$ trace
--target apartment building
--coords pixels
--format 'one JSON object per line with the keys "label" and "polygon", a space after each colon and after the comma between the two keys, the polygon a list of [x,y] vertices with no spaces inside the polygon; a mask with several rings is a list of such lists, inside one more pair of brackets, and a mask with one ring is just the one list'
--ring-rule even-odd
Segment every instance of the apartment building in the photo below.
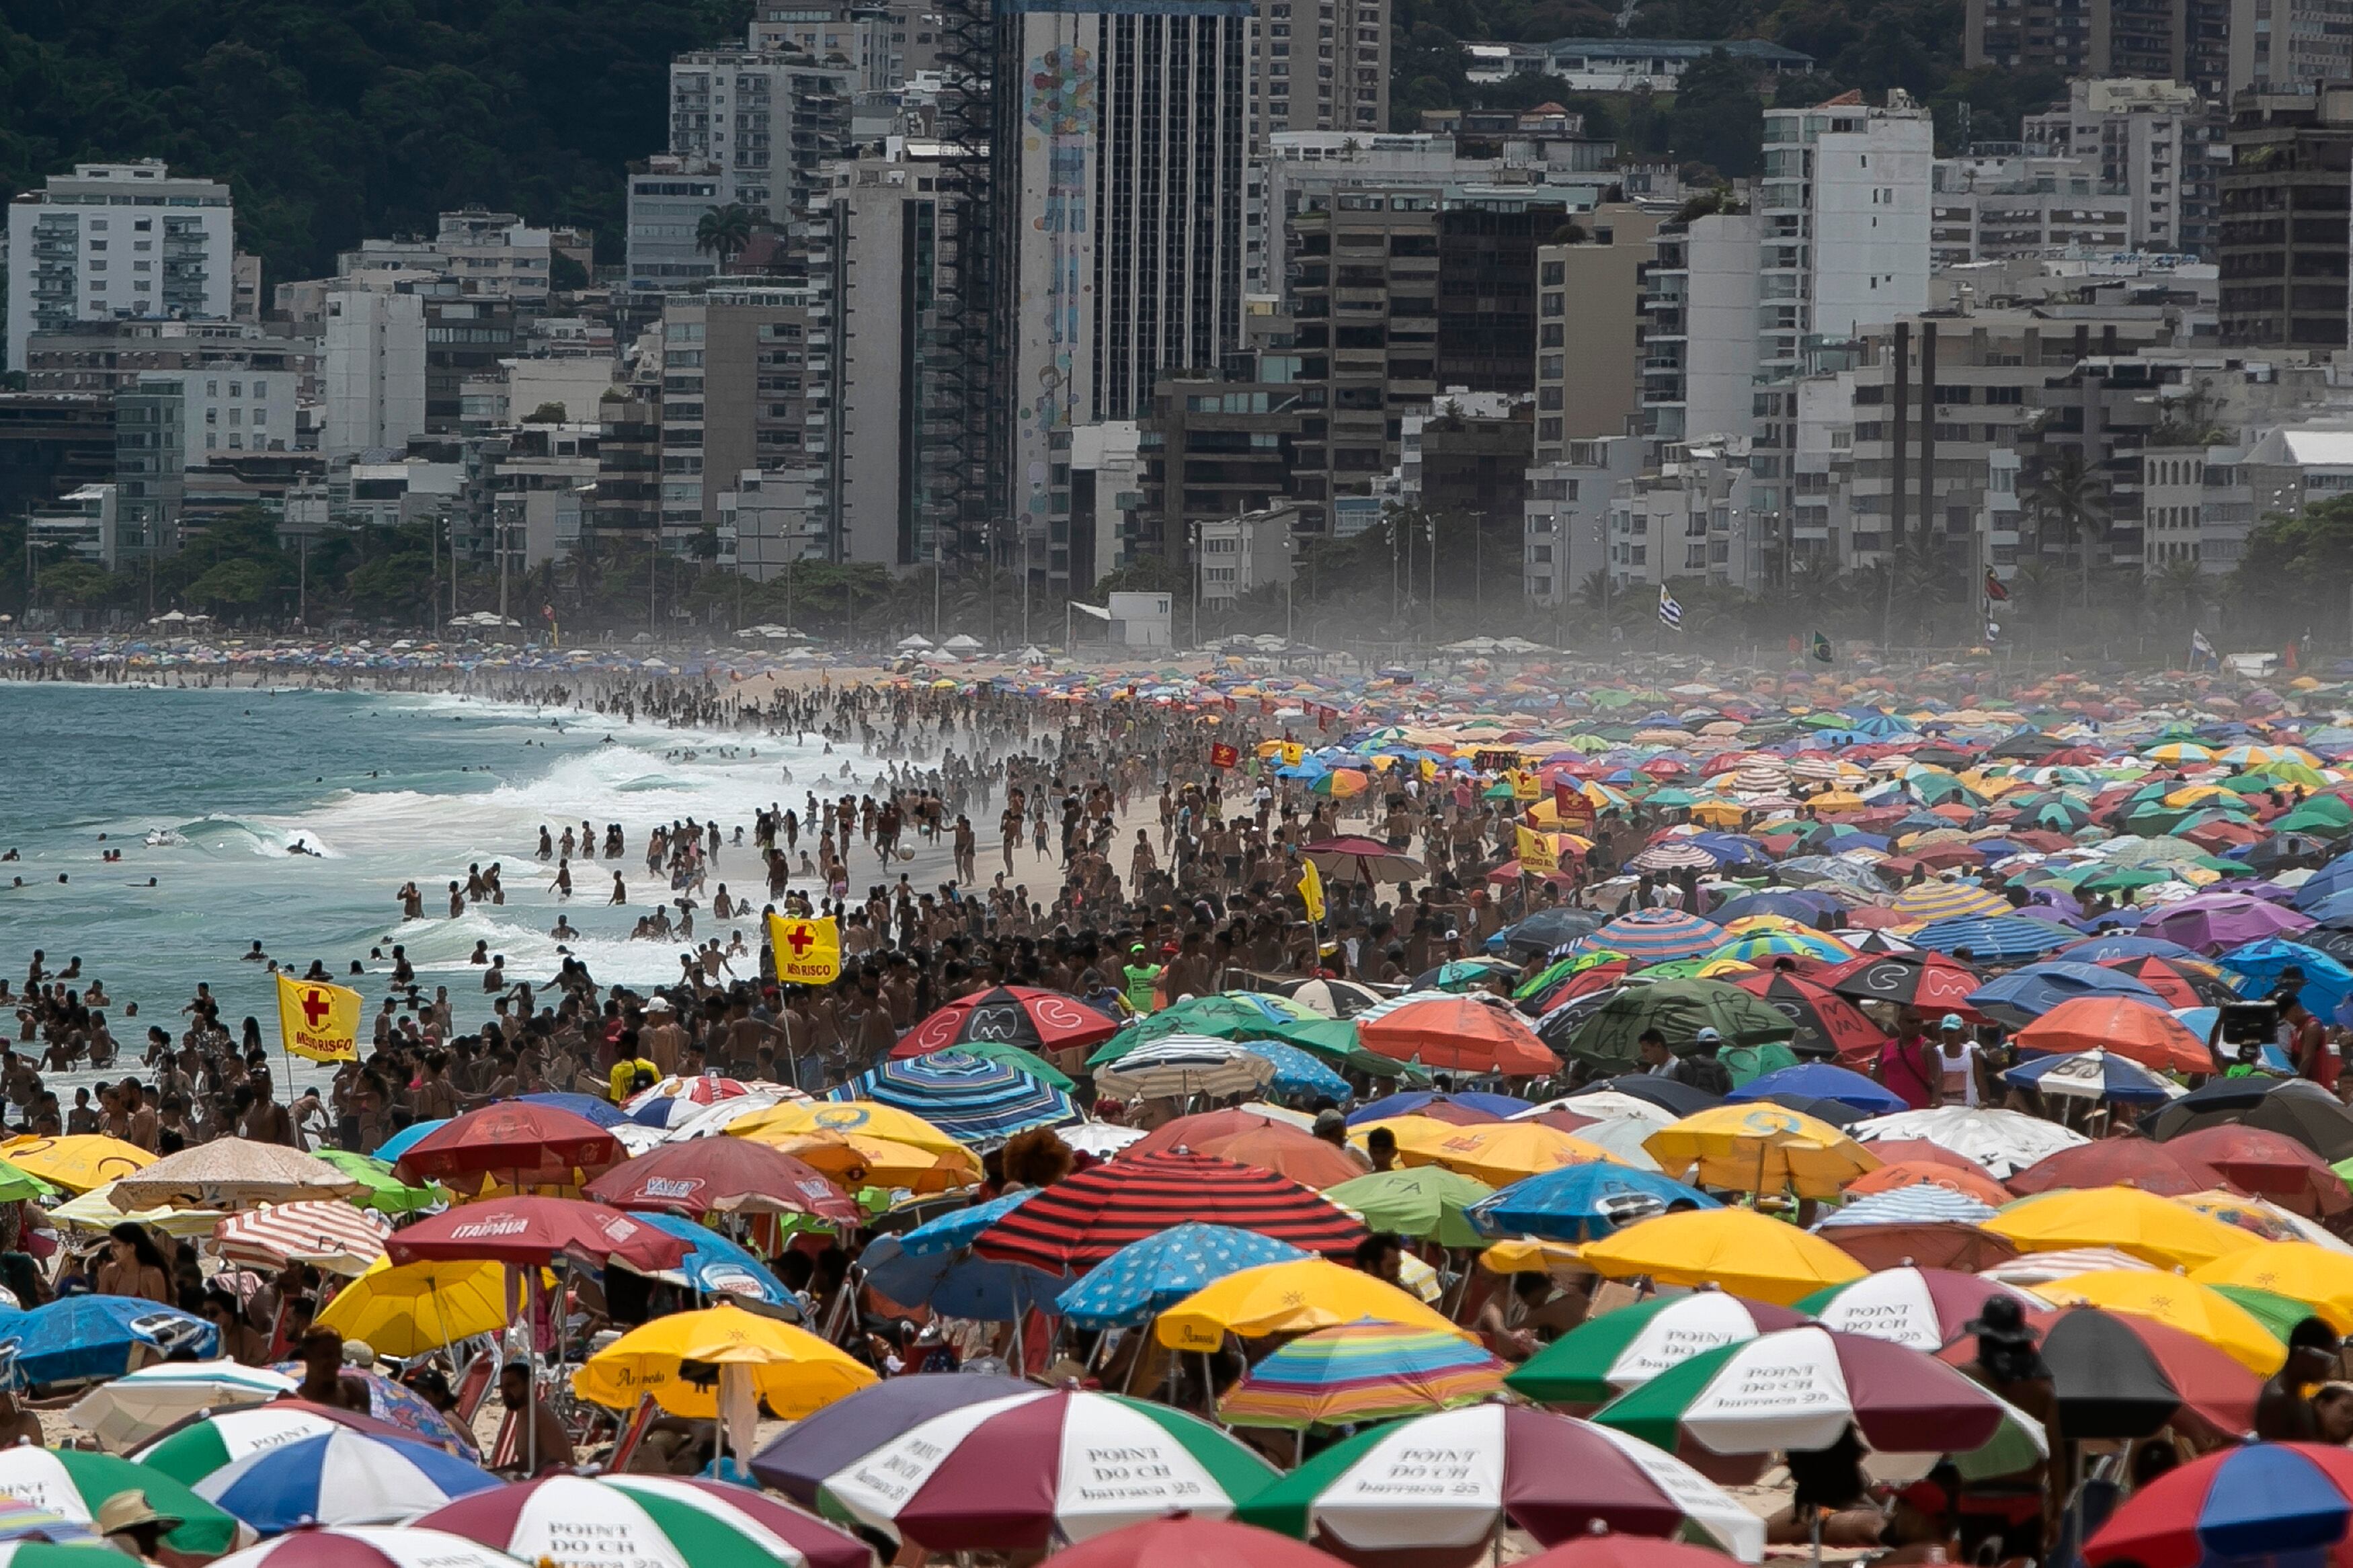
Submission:
{"label": "apartment building", "polygon": [[2231,161],[2221,99],[2205,97],[2194,87],[2167,79],[2100,79],[2072,81],[2067,100],[2042,113],[2021,117],[2021,142],[2026,155],[2075,160],[2086,167],[2095,184],[2121,190],[2127,203],[2126,232],[2133,250],[2210,256],[2217,237],[2219,175]]}
{"label": "apartment building", "polygon": [[173,176],[160,159],[126,163],[78,163],[70,174],[51,175],[40,187],[19,192],[9,205],[7,235],[11,273],[6,316],[6,370],[26,370],[26,345],[35,332],[58,331],[72,322],[121,317],[230,320],[234,312],[236,282],[233,201],[227,184],[206,179]]}
{"label": "apartment building", "polygon": [[748,470],[778,471],[799,467],[804,455],[804,412],[798,396],[777,390],[778,378],[805,375],[811,325],[811,297],[807,289],[723,284],[695,296],[672,296],[666,301],[660,323],[660,536],[667,546],[680,550],[719,523],[719,498]]}
{"label": "apartment building", "polygon": [[2309,91],[2247,91],[2232,99],[2228,137],[2232,163],[2218,177],[2221,216],[2217,257],[2221,268],[2220,332],[2223,345],[2323,349],[2346,347],[2348,193],[2353,182],[2353,82]]}
{"label": "apartment building", "polygon": [[1257,134],[1261,140],[1282,132],[1324,131],[1366,136],[1389,130],[1390,30],[1385,0],[1257,0],[1258,17],[1251,75],[1258,87]]}
{"label": "apartment building", "polygon": [[788,226],[806,210],[818,184],[818,165],[843,154],[848,144],[851,100],[859,89],[858,68],[846,58],[730,49],[696,51],[675,57],[670,68],[670,154],[713,169],[719,205],[741,205],[780,226]]}
{"label": "apartment building", "polygon": [[1574,243],[1539,246],[1536,250],[1538,300],[1535,386],[1535,460],[1539,464],[1560,460],[1567,440],[1626,434],[1638,417],[1642,353],[1645,276],[1657,259],[1656,235],[1662,216],[1640,207],[1611,203],[1578,218]]}
{"label": "apartment building", "polygon": [[2183,82],[2212,100],[2246,84],[2236,72],[2242,37],[2253,24],[2238,8],[2255,0],[1967,0],[1963,22],[1964,62],[1968,67],[2054,73],[2070,79],[2122,77]]}

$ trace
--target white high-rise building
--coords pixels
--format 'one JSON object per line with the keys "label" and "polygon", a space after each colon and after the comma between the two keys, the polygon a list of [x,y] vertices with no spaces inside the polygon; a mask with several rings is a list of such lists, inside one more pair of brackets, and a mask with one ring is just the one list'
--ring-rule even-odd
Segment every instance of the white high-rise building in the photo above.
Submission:
{"label": "white high-rise building", "polygon": [[670,67],[670,154],[707,163],[715,173],[719,205],[740,205],[779,225],[790,221],[805,209],[818,184],[818,164],[842,153],[848,142],[850,103],[859,85],[857,68],[845,58],[826,62],[797,54],[710,49],[676,56]]}
{"label": "white high-rise building", "polygon": [[26,339],[34,332],[58,330],[75,321],[122,318],[230,319],[237,284],[233,208],[229,186],[208,179],[173,177],[161,159],[131,163],[77,164],[71,175],[52,175],[40,189],[21,191],[10,204],[8,228],[10,271],[6,321],[6,369],[23,371]]}
{"label": "white high-rise building", "polygon": [[414,294],[349,288],[330,294],[325,304],[323,372],[326,399],[321,448],[328,458],[348,456],[375,448],[399,448],[427,427],[427,331],[423,299]]}

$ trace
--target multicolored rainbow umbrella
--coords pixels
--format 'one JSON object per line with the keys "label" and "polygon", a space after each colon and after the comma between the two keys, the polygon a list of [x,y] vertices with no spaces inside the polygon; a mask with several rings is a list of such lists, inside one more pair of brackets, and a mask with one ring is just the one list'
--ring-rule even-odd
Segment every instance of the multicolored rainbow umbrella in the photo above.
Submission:
{"label": "multicolored rainbow umbrella", "polygon": [[1476,1403],[1499,1390],[1507,1369],[1500,1358],[1457,1334],[1366,1320],[1303,1335],[1263,1359],[1220,1401],[1219,1420],[1230,1426],[1256,1426],[1302,1430],[1396,1418]]}
{"label": "multicolored rainbow umbrella", "polygon": [[2082,1548],[2084,1561],[2094,1567],[2127,1561],[2152,1568],[2203,1568],[2257,1563],[2341,1563],[2353,1521],[2353,1454],[2342,1447],[2314,1444],[2259,1443],[2217,1452],[2160,1477],[2125,1502]]}

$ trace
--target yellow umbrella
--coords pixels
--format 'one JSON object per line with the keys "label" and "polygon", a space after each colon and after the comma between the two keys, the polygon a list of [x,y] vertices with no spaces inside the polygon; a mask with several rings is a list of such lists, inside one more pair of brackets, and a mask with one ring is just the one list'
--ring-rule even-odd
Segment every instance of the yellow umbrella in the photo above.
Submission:
{"label": "yellow umbrella", "polygon": [[2285,1347],[2244,1307],[2216,1290],[2173,1272],[2135,1269],[2107,1269],[2075,1275],[2034,1286],[2035,1293],[2057,1304],[2081,1303],[2162,1322],[2208,1342],[2262,1376],[2269,1376],[2285,1363]]}
{"label": "yellow umbrella", "polygon": [[210,1237],[215,1226],[227,1215],[224,1210],[161,1208],[126,1212],[112,1204],[113,1182],[109,1182],[64,1204],[47,1207],[45,1212],[53,1224],[81,1231],[104,1231],[127,1221],[160,1230],[175,1237]]}
{"label": "yellow umbrella", "polygon": [[1748,814],[1746,808],[1734,802],[1710,799],[1696,802],[1688,808],[1689,815],[1694,819],[1728,825],[1736,825],[1743,821]]}
{"label": "yellow umbrella", "polygon": [[154,1163],[156,1156],[129,1142],[100,1133],[47,1138],[20,1137],[0,1146],[0,1156],[43,1180],[77,1193],[85,1193],[137,1172]]}
{"label": "yellow umbrella", "polygon": [[2206,1287],[2227,1285],[2259,1289],[2306,1304],[2340,1334],[2353,1333],[2353,1256],[2309,1242],[2292,1239],[2239,1250],[2196,1268],[2189,1278]]}
{"label": "yellow umbrella", "polygon": [[871,1185],[927,1193],[946,1191],[977,1183],[982,1173],[977,1160],[965,1150],[943,1152],[880,1138],[849,1134],[767,1132],[750,1135],[811,1165],[847,1186]]}
{"label": "yellow umbrella", "polygon": [[1498,1187],[1565,1165],[1596,1163],[1622,1163],[1605,1148],[1538,1122],[1508,1121],[1467,1125],[1434,1124],[1443,1128],[1446,1138],[1419,1140],[1410,1151],[1400,1142],[1400,1154],[1408,1165],[1438,1164]]}
{"label": "yellow umbrella", "polygon": [[1868,808],[1869,803],[1859,794],[1844,789],[1830,789],[1819,793],[1808,798],[1807,804],[1818,811],[1861,811]]}
{"label": "yellow umbrella", "polygon": [[1581,1247],[1576,1245],[1527,1238],[1507,1238],[1491,1245],[1481,1255],[1480,1263],[1491,1272],[1501,1274],[1533,1272],[1549,1273],[1581,1267]]}
{"label": "yellow umbrella", "polygon": [[1579,1248],[1579,1262],[1608,1278],[1648,1277],[1658,1284],[1696,1287],[1712,1284],[1729,1292],[1788,1306],[1822,1288],[1859,1279],[1869,1271],[1838,1247],[1796,1226],[1746,1208],[1727,1208],[1665,1214],[1643,1220]]}
{"label": "yellow umbrella", "polygon": [[512,1323],[504,1266],[492,1262],[418,1262],[396,1267],[383,1258],[343,1289],[319,1312],[318,1323],[371,1345],[380,1354],[405,1360],[473,1336],[497,1331]]}
{"label": "yellow umbrella", "polygon": [[1815,929],[1787,916],[1773,914],[1757,914],[1743,917],[1727,923],[1724,929],[1728,935],[1744,936],[1758,931],[1776,931],[1813,933]]}
{"label": "yellow umbrella", "polygon": [[1802,1197],[1833,1197],[1851,1181],[1879,1167],[1880,1159],[1832,1124],[1771,1104],[1726,1104],[1686,1117],[1651,1133],[1643,1145],[1669,1174],[1697,1165],[1699,1184],[1722,1189],[1771,1194],[1788,1189]]}
{"label": "yellow umbrella", "polygon": [[2079,1247],[2112,1247],[2164,1268],[2195,1268],[2248,1247],[2271,1246],[2259,1237],[2169,1200],[2134,1188],[2112,1187],[2059,1191],[2030,1197],[2009,1205],[1980,1224],[2027,1252],[2066,1250]]}
{"label": "yellow umbrella", "polygon": [[1158,1319],[1157,1335],[1163,1344],[1176,1350],[1216,1351],[1229,1332],[1245,1338],[1310,1331],[1366,1319],[1459,1334],[1467,1332],[1408,1292],[1367,1274],[1318,1258],[1245,1268],[1216,1281],[1164,1312]]}
{"label": "yellow umbrella", "polygon": [[710,1418],[720,1412],[719,1379],[682,1375],[682,1363],[748,1373],[753,1391],[782,1419],[796,1420],[877,1381],[875,1372],[813,1333],[727,1302],[702,1310],[670,1314],[636,1328],[594,1356],[573,1377],[574,1391],[580,1398],[613,1408],[631,1409],[649,1394],[663,1410],[679,1416]]}
{"label": "yellow umbrella", "polygon": [[831,1133],[887,1141],[950,1155],[964,1154],[964,1145],[935,1125],[910,1112],[880,1102],[854,1100],[783,1103],[729,1124],[728,1133],[775,1142],[773,1136]]}

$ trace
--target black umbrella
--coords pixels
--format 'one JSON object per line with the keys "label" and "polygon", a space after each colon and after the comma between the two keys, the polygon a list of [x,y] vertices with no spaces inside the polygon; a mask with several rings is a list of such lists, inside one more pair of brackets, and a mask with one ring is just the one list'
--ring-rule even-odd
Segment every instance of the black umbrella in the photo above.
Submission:
{"label": "black umbrella", "polygon": [[2219,1079],[2169,1104],[2147,1126],[2150,1135],[2160,1142],[2210,1126],[2237,1124],[2275,1131],[2297,1141],[2330,1164],[2353,1157],[2353,1113],[2316,1084],[2299,1079],[2252,1077],[2234,1079]]}
{"label": "black umbrella", "polygon": [[1771,1102],[1840,1128],[1844,1128],[1868,1119],[1875,1113],[1862,1110],[1839,1100],[1783,1091],[1770,1094],[1766,1097]]}
{"label": "black umbrella", "polygon": [[2052,1315],[2031,1314],[2029,1324],[2042,1329],[2042,1356],[2051,1372],[2061,1430],[2068,1439],[2117,1439],[2144,1437],[2186,1419],[2235,1436],[2252,1416],[2252,1404],[2242,1413],[2237,1403],[2239,1379],[2219,1352],[2170,1325],[2084,1307]]}
{"label": "black umbrella", "polygon": [[1590,934],[1605,922],[1605,917],[1595,911],[1564,907],[1539,910],[1503,932],[1504,952],[1515,955],[1531,955],[1549,952],[1564,944]]}
{"label": "black umbrella", "polygon": [[1608,1079],[1599,1086],[1644,1100],[1673,1113],[1679,1119],[1714,1107],[1724,1102],[1719,1096],[1672,1079],[1646,1074],[1627,1074]]}

